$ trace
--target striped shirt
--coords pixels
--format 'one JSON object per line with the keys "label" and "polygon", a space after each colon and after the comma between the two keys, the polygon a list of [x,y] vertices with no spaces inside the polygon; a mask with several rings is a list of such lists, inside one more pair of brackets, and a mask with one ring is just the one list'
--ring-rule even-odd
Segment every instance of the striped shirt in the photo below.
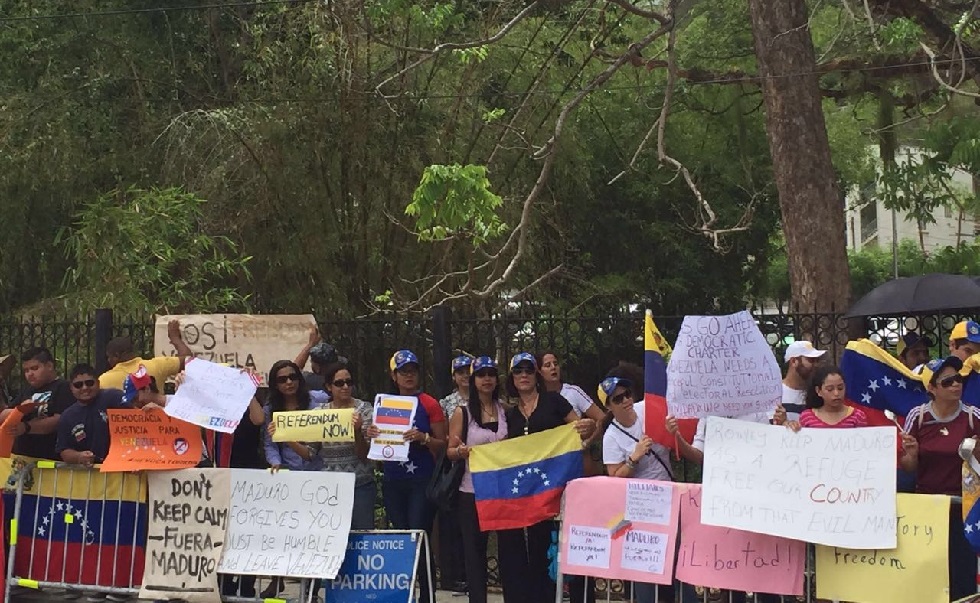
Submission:
{"label": "striped shirt", "polygon": [[815,413],[813,409],[806,409],[801,413],[799,421],[801,426],[805,428],[844,428],[867,427],[868,423],[866,414],[862,410],[847,406],[847,412],[843,418],[836,423],[828,423],[823,420]]}

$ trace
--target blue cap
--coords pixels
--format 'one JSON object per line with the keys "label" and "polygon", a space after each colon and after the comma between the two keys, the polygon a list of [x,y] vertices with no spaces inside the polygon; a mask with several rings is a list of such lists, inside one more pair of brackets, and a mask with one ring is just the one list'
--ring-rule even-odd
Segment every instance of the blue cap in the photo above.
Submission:
{"label": "blue cap", "polygon": [[419,361],[416,355],[412,351],[405,349],[396,352],[392,357],[389,364],[391,370],[399,370],[409,364],[413,364],[420,365]]}
{"label": "blue cap", "polygon": [[922,379],[925,383],[934,384],[936,377],[943,369],[948,367],[953,369],[958,372],[963,368],[963,362],[959,357],[951,356],[931,360],[924,366],[921,373]]}
{"label": "blue cap", "polygon": [[599,384],[597,391],[597,396],[600,402],[605,405],[608,398],[617,387],[623,387],[628,389],[632,387],[632,382],[628,379],[616,377],[608,377]]}
{"label": "blue cap", "polygon": [[473,361],[471,367],[472,372],[476,373],[482,370],[492,369],[497,372],[497,365],[494,359],[488,356],[480,356]]}
{"label": "blue cap", "polygon": [[473,361],[472,357],[465,355],[461,355],[452,360],[452,373],[467,368],[471,365]]}
{"label": "blue cap", "polygon": [[537,362],[533,354],[526,352],[520,352],[513,356],[511,360],[510,365],[511,370],[517,367],[520,363],[525,362],[530,363],[534,369],[537,369]]}

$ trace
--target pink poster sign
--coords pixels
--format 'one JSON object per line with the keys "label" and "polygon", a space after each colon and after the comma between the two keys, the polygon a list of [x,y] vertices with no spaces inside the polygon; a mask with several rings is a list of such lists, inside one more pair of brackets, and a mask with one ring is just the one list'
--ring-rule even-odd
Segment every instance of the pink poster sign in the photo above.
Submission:
{"label": "pink poster sign", "polygon": [[805,554],[805,542],[733,529],[705,525],[701,523],[701,485],[688,485],[677,492],[680,500],[680,545],[677,555],[676,575],[680,581],[699,586],[786,595],[802,595]]}
{"label": "pink poster sign", "polygon": [[679,519],[680,485],[666,482],[605,477],[592,477],[572,481],[566,488],[561,540],[560,568],[564,574],[583,575],[669,585],[672,581],[675,553],[675,544]]}

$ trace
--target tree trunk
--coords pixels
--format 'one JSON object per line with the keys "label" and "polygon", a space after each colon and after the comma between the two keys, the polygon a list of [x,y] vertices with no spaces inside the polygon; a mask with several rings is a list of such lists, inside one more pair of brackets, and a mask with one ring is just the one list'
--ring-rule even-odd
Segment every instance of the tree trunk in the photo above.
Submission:
{"label": "tree trunk", "polygon": [[749,0],[756,53],[766,110],[766,124],[776,186],[779,196],[793,302],[801,311],[844,312],[850,302],[850,282],[846,251],[844,204],[832,163],[816,70],[815,54],[807,25],[807,8],[804,0]]}

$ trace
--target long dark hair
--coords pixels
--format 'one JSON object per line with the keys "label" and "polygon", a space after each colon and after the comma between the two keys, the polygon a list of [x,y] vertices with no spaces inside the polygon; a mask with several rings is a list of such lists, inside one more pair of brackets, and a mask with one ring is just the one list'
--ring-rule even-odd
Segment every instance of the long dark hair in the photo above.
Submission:
{"label": "long dark hair", "polygon": [[310,394],[301,370],[292,360],[281,360],[274,363],[269,373],[269,390],[267,400],[272,412],[280,412],[285,410],[284,405],[285,402],[281,393],[279,392],[276,377],[278,372],[284,368],[291,368],[299,378],[296,396],[299,403],[298,410],[308,410],[311,402]]}
{"label": "long dark hair", "polygon": [[815,368],[808,385],[806,393],[805,404],[807,408],[812,409],[822,408],[824,402],[815,391],[823,386],[827,378],[832,375],[840,375],[843,380],[843,376],[839,368],[833,365],[820,365]]}
{"label": "long dark hair", "polygon": [[[476,422],[479,427],[485,428],[482,418],[482,409],[478,391],[475,385],[476,373],[471,373],[469,377],[469,395],[466,406],[470,415]],[[497,382],[491,396],[492,400],[499,405],[500,402],[499,398],[500,390],[500,378],[498,370],[497,375]],[[500,427],[498,422],[498,429]]]}

